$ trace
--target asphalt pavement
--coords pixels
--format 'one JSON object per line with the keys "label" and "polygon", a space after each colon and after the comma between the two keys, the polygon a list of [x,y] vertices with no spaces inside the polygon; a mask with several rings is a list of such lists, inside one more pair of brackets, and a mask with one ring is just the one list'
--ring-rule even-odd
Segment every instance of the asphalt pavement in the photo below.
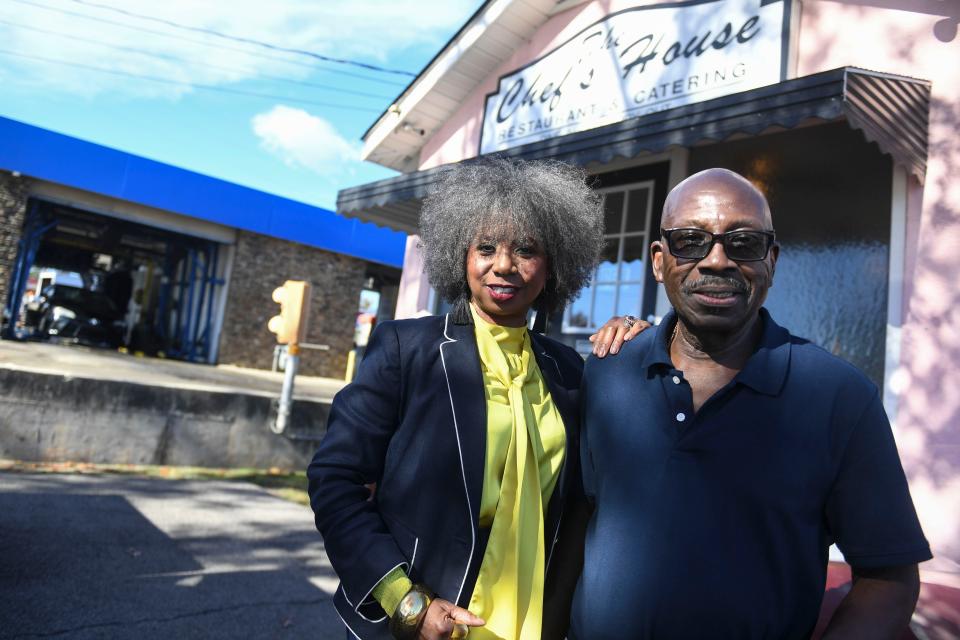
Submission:
{"label": "asphalt pavement", "polygon": [[331,603],[337,581],[308,508],[280,499],[252,484],[220,481],[177,481],[120,476],[61,475],[0,472],[0,638],[138,639],[344,638],[345,631]]}
{"label": "asphalt pavement", "polygon": [[[68,638],[72,640],[117,639],[345,639],[345,630],[331,603],[337,581],[308,508],[280,499],[253,484],[221,481],[178,481],[115,475],[86,475],[36,474],[0,471],[0,639]],[[960,588],[925,582],[911,630],[902,637],[938,640],[960,638]],[[849,587],[849,568],[831,562],[823,619],[824,624]]]}

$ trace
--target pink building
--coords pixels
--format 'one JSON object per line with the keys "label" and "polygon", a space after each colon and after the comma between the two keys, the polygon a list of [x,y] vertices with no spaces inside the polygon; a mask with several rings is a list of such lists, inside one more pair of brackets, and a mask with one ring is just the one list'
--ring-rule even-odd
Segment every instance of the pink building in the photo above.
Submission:
{"label": "pink building", "polygon": [[[420,203],[442,166],[491,152],[526,158],[556,158],[584,166],[606,197],[608,247],[591,289],[551,322],[550,334],[584,351],[586,337],[613,313],[659,318],[668,306],[649,274],[648,249],[666,192],[686,175],[710,166],[725,166],[746,175],[768,193],[783,251],[767,307],[784,325],[860,366],[882,389],[919,514],[937,558],[923,566],[924,581],[960,587],[960,391],[960,289],[952,280],[960,270],[960,45],[957,33],[960,5],[957,0],[697,0],[665,3],[646,0],[488,0],[366,133],[364,158],[404,172],[397,177],[340,191],[337,211],[415,234]],[[441,311],[423,275],[415,236],[409,237],[396,317]]]}

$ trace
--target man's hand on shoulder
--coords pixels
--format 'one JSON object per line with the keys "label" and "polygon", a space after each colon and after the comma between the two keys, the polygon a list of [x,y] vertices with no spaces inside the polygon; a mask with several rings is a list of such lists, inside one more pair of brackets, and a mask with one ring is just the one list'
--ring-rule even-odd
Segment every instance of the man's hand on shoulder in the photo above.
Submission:
{"label": "man's hand on shoulder", "polygon": [[595,333],[590,336],[589,340],[593,345],[592,354],[599,358],[604,358],[607,354],[616,355],[622,347],[625,342],[630,340],[643,331],[653,326],[648,322],[629,315],[625,316],[615,316],[611,318]]}

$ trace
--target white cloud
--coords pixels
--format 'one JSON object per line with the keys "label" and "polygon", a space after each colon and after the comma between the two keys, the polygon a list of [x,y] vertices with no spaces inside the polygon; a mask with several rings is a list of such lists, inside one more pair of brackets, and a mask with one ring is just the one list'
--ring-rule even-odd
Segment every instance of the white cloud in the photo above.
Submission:
{"label": "white cloud", "polygon": [[287,166],[305,168],[331,179],[343,174],[350,164],[359,161],[360,147],[340,135],[332,124],[323,118],[309,113],[301,109],[276,104],[270,111],[258,114],[252,118],[251,125],[263,148],[280,158]]}
{"label": "white cloud", "polygon": [[[0,2],[0,48],[27,56],[57,59],[139,75],[149,75],[179,82],[222,85],[261,78],[264,73],[298,79],[316,75],[326,64],[312,62],[309,58],[271,53],[263,49],[180,30],[64,0],[38,0],[60,12],[12,1]],[[480,0],[446,0],[429,4],[418,0],[274,0],[268,4],[258,0],[164,0],[99,0],[124,10],[336,57],[358,59],[388,67],[394,54],[419,45],[437,46],[438,35],[452,33],[478,4]],[[20,81],[88,97],[107,91],[121,95],[178,97],[190,88],[130,79],[0,54],[0,65],[17,70]],[[296,63],[250,55],[243,51],[287,57]],[[102,45],[139,49],[152,56]],[[133,25],[156,33],[127,29],[119,24]],[[91,20],[62,12],[66,11],[96,18]],[[73,39],[36,30],[72,35]],[[410,79],[394,75],[399,82]]]}

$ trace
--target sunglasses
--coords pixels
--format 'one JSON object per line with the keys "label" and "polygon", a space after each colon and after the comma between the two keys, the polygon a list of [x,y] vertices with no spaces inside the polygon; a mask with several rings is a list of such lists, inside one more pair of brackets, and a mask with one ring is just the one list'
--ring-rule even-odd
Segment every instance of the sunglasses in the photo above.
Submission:
{"label": "sunglasses", "polygon": [[766,258],[775,241],[775,231],[771,231],[737,230],[718,234],[695,228],[684,228],[664,229],[660,228],[660,233],[666,240],[670,253],[677,258],[700,260],[706,257],[717,242],[721,244],[727,257],[738,262],[762,261]]}

